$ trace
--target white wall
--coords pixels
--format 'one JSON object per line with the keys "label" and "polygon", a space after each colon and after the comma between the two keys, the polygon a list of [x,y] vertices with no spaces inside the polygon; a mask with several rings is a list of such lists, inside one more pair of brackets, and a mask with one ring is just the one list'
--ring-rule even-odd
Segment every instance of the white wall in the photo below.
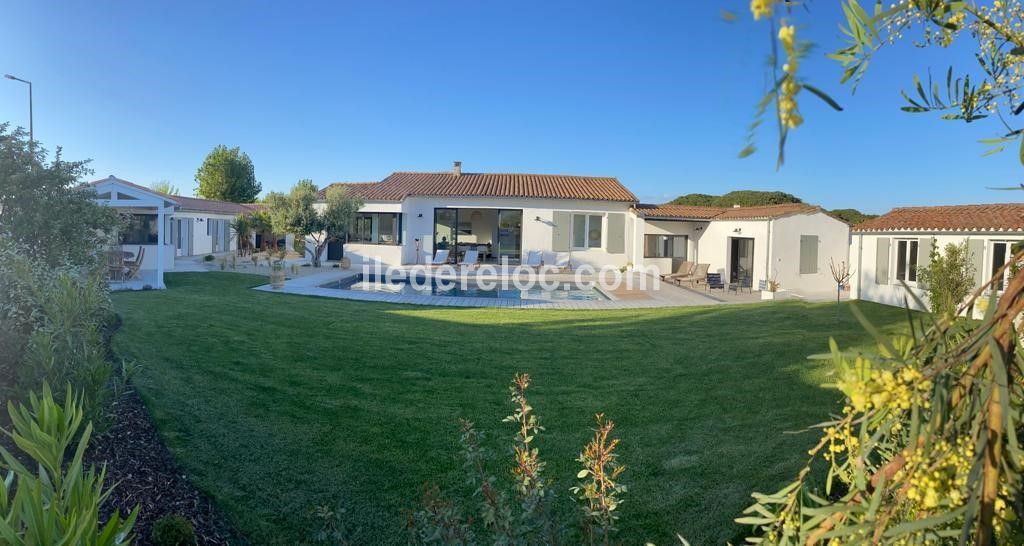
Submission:
{"label": "white wall", "polygon": [[714,220],[701,232],[697,241],[697,250],[692,261],[709,264],[709,272],[721,274],[723,281],[728,282],[731,265],[731,238],[754,238],[753,271],[752,283],[755,289],[760,280],[768,278],[766,274],[768,243],[768,220]]}
{"label": "white wall", "polygon": [[694,262],[697,255],[697,241],[709,224],[708,222],[671,221],[661,220],[646,220],[640,219],[638,233],[639,237],[634,239],[634,254],[633,263],[642,264],[647,267],[657,269],[658,274],[667,274],[672,272],[672,258],[644,258],[644,236],[649,235],[688,235],[687,250],[687,259]]}
{"label": "white wall", "polygon": [[[984,246],[982,262],[984,268],[983,277],[987,280],[990,276],[993,259],[993,242],[1015,242],[1024,240],[1024,235],[1018,233],[978,232],[940,233],[936,232],[914,231],[912,232],[853,233],[850,251],[851,260],[855,269],[852,283],[851,298],[903,307],[906,301],[915,307],[914,300],[907,295],[907,291],[895,277],[897,243],[897,239],[911,239],[934,238],[936,247],[941,252],[947,244],[961,244],[967,240],[982,240]],[[889,271],[888,282],[880,284],[876,278],[876,255],[879,239],[889,239]],[[928,304],[928,292],[918,287],[916,282],[908,282],[908,289]]]}
{"label": "white wall", "polygon": [[[770,256],[770,275],[775,275],[783,289],[790,289],[796,292],[813,293],[834,292],[837,288],[829,266],[830,258],[837,263],[844,261],[849,262],[850,232],[849,225],[824,213],[816,213],[788,216],[773,220],[770,227],[772,246]],[[817,273],[800,274],[800,243],[802,234],[818,236]]]}
{"label": "white wall", "polygon": [[[186,211],[175,211],[171,219],[193,219],[193,225],[192,256],[204,256],[212,252],[213,244],[213,236],[207,234],[207,227],[209,219],[232,221],[237,217],[233,215]],[[230,229],[230,251],[237,251],[237,241],[234,231]],[[165,235],[170,243],[170,229],[169,224],[165,228]],[[224,251],[217,254],[228,253]]]}

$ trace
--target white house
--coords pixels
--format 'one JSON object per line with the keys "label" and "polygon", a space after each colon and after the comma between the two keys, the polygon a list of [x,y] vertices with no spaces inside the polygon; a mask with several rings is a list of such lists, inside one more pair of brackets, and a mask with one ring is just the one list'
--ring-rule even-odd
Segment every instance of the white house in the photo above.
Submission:
{"label": "white house", "polygon": [[1013,244],[1024,240],[1024,204],[1019,203],[896,208],[886,214],[853,227],[851,260],[855,269],[851,290],[853,298],[899,306],[916,304],[906,291],[910,290],[928,304],[928,291],[918,281],[917,271],[930,262],[930,253],[933,246],[941,251],[948,243],[961,244],[966,241],[974,270],[976,288],[988,281],[1011,257]]}
{"label": "white house", "polygon": [[720,208],[642,205],[616,178],[559,175],[463,173],[457,161],[450,172],[398,172],[379,182],[337,183],[366,202],[346,245],[339,242],[327,246],[325,260],[337,260],[346,255],[355,264],[377,261],[385,265],[424,263],[439,249],[447,248],[456,256],[469,249],[477,249],[483,261],[520,260],[528,251],[569,252],[573,263],[615,267],[645,265],[667,273],[683,260],[707,263],[728,282],[744,276],[753,282],[774,278],[787,287],[815,293],[834,288],[827,266],[827,259],[847,260],[849,245],[849,225],[824,213],[820,208],[803,204],[734,208]]}
{"label": "white house", "polygon": [[115,208],[123,214],[130,215],[129,226],[119,234],[121,249],[135,257],[141,252],[143,256],[139,278],[156,288],[163,288],[163,272],[174,270],[176,258],[193,256],[222,255],[237,250],[237,242],[229,225],[237,215],[255,210],[253,205],[242,204],[188,197],[166,195],[115,177],[110,176],[91,183],[97,194],[96,199],[98,203]]}

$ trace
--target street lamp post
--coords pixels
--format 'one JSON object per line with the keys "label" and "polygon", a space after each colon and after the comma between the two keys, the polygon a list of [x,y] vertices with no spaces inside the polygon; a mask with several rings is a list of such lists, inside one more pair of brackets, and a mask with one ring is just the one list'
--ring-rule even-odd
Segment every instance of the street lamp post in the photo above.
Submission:
{"label": "street lamp post", "polygon": [[31,82],[17,77],[10,74],[5,74],[4,77],[8,79],[24,83],[28,85],[29,97],[29,127],[30,137],[29,142],[30,152],[34,152],[34,141],[33,118],[32,89],[32,84]]}

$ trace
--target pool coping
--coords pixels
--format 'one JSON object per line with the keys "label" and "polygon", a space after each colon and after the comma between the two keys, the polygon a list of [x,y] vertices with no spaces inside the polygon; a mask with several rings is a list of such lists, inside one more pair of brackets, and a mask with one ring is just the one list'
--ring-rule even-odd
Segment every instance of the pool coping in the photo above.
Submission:
{"label": "pool coping", "polygon": [[359,273],[351,270],[343,271],[335,270],[331,272],[318,273],[287,280],[283,288],[275,289],[268,285],[257,286],[253,289],[266,292],[321,297],[356,301],[446,307],[526,309],[608,309],[663,308],[702,305],[722,305],[728,303],[716,298],[672,287],[668,290],[679,290],[687,293],[682,301],[669,299],[653,298],[642,300],[631,299],[625,300],[616,298],[603,289],[601,293],[610,298],[604,301],[594,300],[557,301],[512,299],[508,298],[480,298],[459,296],[407,295],[325,288],[320,285],[343,280]]}

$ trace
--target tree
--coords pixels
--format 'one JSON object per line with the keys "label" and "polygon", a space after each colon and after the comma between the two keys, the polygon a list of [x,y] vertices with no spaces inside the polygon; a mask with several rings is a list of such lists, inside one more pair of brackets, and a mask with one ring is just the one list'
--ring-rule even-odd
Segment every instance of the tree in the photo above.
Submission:
{"label": "tree", "polygon": [[231,229],[235,234],[237,245],[239,252],[243,257],[252,251],[252,238],[255,232],[253,219],[251,214],[240,214],[231,222]]}
{"label": "tree", "polygon": [[180,195],[179,189],[167,180],[161,180],[150,184],[150,189],[160,193],[175,196]]}
{"label": "tree", "polygon": [[777,191],[736,190],[720,196],[696,193],[684,195],[672,200],[670,204],[719,207],[731,207],[735,205],[746,206],[755,206],[794,203],[802,203],[801,199],[791,194]]}
{"label": "tree", "polygon": [[267,195],[266,202],[275,232],[290,233],[307,238],[313,242],[311,261],[315,267],[320,267],[322,254],[329,243],[339,240],[345,240],[354,222],[356,214],[363,204],[362,200],[349,194],[345,188],[338,186],[332,186],[327,189],[325,202],[320,212],[316,207],[318,192],[317,186],[310,180],[305,179],[296,183],[287,195],[275,191]]}
{"label": "tree", "polygon": [[828,212],[833,216],[836,217],[852,225],[856,225],[868,220],[879,217],[876,215],[863,213],[856,209],[850,208],[845,208],[843,209],[834,209]]}
{"label": "tree", "polygon": [[[1017,323],[1024,312],[1024,276],[1012,275],[1001,296],[994,288],[1006,273],[1002,268],[962,303],[952,294],[935,298],[947,307],[953,299],[954,313],[909,315],[909,334],[890,336],[878,331],[854,306],[850,308],[877,340],[878,350],[845,352],[832,340],[830,358],[837,370],[835,385],[844,397],[842,413],[815,427],[817,438],[795,480],[773,494],[754,494],[755,501],[736,522],[754,526],[752,541],[768,544],[895,544],[952,543],[984,545],[1024,543],[1024,449],[1019,436],[1024,429],[1024,350]],[[913,77],[915,95],[904,92],[906,113],[940,112],[943,119],[967,122],[997,120],[1005,133],[987,142],[996,152],[1009,142],[1024,141],[1024,132],[1009,121],[1024,110],[1018,96],[1024,68],[1024,8],[1019,0],[964,2],[941,0],[900,0],[887,5],[878,2],[870,15],[856,0],[843,1],[845,45],[828,56],[842,65],[842,82],[857,86],[877,52],[907,36],[919,47],[946,46],[970,36],[980,74],[955,75],[952,66],[943,71],[942,81]],[[797,40],[797,18],[806,16],[803,3],[774,0],[752,0],[749,5],[755,19],[770,20],[773,54],[769,61],[770,89],[759,105],[759,117],[773,108],[778,130],[778,165],[782,165],[788,134],[802,125],[798,99],[809,94],[840,110],[835,101],[797,75],[810,44]],[[978,322],[956,318],[981,298],[990,301],[985,318]],[[940,266],[959,278],[960,249]],[[1024,253],[1016,253],[1010,263],[1020,263]],[[740,155],[753,153],[752,143]]]}
{"label": "tree", "polygon": [[217,145],[207,156],[195,175],[195,179],[198,185],[196,189],[197,195],[206,198],[241,203],[251,203],[255,201],[262,189],[261,184],[256,180],[253,164],[249,157],[237,147],[230,149],[223,145]]}
{"label": "tree", "polygon": [[108,244],[120,220],[115,210],[95,203],[96,192],[81,179],[92,172],[87,166],[88,161],[64,161],[59,147],[50,160],[46,151],[37,142],[30,148],[27,136],[22,129],[11,130],[8,124],[0,124],[0,236],[16,244],[26,253],[54,267],[68,265],[89,267],[98,265],[101,248]]}
{"label": "tree", "polygon": [[933,313],[940,316],[955,315],[963,301],[970,295],[974,287],[974,268],[966,241],[960,244],[949,243],[941,254],[933,244],[930,256],[930,263],[925,267],[918,269],[918,284],[926,286],[929,293],[930,308]]}

